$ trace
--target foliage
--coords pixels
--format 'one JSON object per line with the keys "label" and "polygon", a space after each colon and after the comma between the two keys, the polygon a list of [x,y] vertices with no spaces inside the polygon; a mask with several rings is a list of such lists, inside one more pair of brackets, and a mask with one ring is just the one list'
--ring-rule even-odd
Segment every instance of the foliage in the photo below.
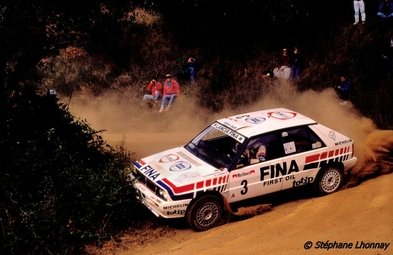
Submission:
{"label": "foliage", "polygon": [[48,96],[37,96],[31,89],[21,89],[10,94],[2,93],[1,106],[2,116],[0,120],[2,136],[0,143],[2,164],[0,183],[0,231],[2,240],[0,250],[1,254],[79,254],[84,243],[106,239],[112,232],[121,229],[124,224],[134,224],[140,218],[132,190],[126,180],[126,168],[130,161],[130,155],[123,150],[116,151],[105,144],[96,131],[92,130],[86,122],[76,121],[65,108],[58,105],[55,98]]}
{"label": "foliage", "polygon": [[[124,88],[141,89],[151,77],[161,79],[165,73],[172,73],[187,85],[184,63],[189,56],[196,57],[200,63],[196,83],[185,90],[200,96],[199,105],[215,112],[227,106],[235,107],[258,100],[274,82],[261,76],[262,72],[276,67],[280,48],[300,45],[307,62],[300,82],[293,82],[300,89],[321,90],[336,84],[341,73],[349,74],[357,87],[353,102],[362,113],[376,121],[379,127],[389,129],[393,128],[392,100],[392,76],[384,59],[386,38],[392,34],[392,24],[379,22],[370,18],[365,26],[352,26],[352,3],[335,0],[323,5],[312,0],[258,1],[251,0],[135,1],[91,1],[38,1],[4,0],[0,5],[0,52],[1,109],[0,125],[2,136],[0,140],[0,157],[2,161],[0,184],[0,254],[77,254],[85,243],[101,241],[128,227],[135,227],[144,214],[135,202],[133,191],[126,182],[127,166],[131,157],[123,148],[114,149],[104,143],[98,132],[91,129],[86,121],[77,121],[56,99],[44,95],[48,88],[55,88],[61,96],[71,97],[75,91],[87,88],[97,94],[108,89]],[[366,10],[373,10],[369,4]]]}
{"label": "foliage", "polygon": [[99,91],[108,87],[109,77],[111,71],[111,66],[91,57],[83,48],[69,46],[60,50],[59,54],[54,56],[42,58],[37,65],[37,69],[43,78],[38,92],[42,95],[46,93],[47,90],[54,89],[64,97],[72,97],[73,93],[80,90],[87,89],[94,91],[98,89]]}
{"label": "foliage", "polygon": [[331,1],[326,5],[322,5],[315,1],[309,0],[284,0],[280,1],[270,0],[261,1],[247,0],[243,1],[233,0],[213,0],[209,1],[201,0],[186,1],[176,0],[170,2],[160,1],[154,1],[153,8],[157,9],[161,14],[165,24],[175,33],[177,41],[189,48],[194,47],[203,48],[217,52],[221,55],[241,57],[259,46],[270,47],[281,46],[298,43],[305,44],[311,48],[317,37],[326,38],[332,35],[329,31],[337,27],[337,24],[348,19],[352,14],[353,8],[351,4],[336,0]]}

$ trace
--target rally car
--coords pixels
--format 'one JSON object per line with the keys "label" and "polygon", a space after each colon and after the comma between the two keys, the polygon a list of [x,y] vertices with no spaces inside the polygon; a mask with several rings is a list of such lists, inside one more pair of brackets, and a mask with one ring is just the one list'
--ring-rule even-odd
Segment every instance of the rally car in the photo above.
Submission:
{"label": "rally car", "polygon": [[241,114],[220,119],[212,123],[188,143],[183,146],[158,153],[134,162],[130,176],[138,198],[156,217],[175,218],[185,217],[191,228],[197,231],[203,231],[218,225],[225,209],[230,208],[231,204],[262,195],[306,185],[312,185],[318,193],[324,195],[337,191],[343,183],[344,177],[356,163],[353,140],[342,134],[325,126],[298,112],[283,108],[278,108]]}

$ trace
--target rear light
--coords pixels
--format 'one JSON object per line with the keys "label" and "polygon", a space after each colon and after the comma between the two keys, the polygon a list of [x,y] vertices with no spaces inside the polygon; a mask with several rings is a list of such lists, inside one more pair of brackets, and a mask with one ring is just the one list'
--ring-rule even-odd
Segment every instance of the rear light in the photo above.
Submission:
{"label": "rear light", "polygon": [[354,157],[354,143],[352,143],[352,157]]}

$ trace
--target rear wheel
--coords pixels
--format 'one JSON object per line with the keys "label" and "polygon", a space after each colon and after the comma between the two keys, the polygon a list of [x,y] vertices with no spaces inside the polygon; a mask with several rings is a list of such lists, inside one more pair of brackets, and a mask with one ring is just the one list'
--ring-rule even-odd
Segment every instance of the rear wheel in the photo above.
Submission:
{"label": "rear wheel", "polygon": [[190,206],[187,210],[186,217],[188,223],[193,230],[198,231],[204,231],[214,227],[218,224],[221,219],[223,209],[222,204],[220,200],[217,196],[213,195],[206,195],[199,198],[194,202]]}
{"label": "rear wheel", "polygon": [[330,167],[318,174],[316,184],[316,190],[319,194],[324,195],[332,193],[338,190],[341,186],[343,182],[343,177],[342,173],[339,168],[334,167]]}

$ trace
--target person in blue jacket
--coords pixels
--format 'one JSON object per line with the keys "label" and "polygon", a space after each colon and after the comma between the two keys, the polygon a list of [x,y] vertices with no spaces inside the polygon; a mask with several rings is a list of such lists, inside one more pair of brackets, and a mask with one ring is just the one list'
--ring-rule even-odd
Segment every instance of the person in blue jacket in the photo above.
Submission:
{"label": "person in blue jacket", "polygon": [[390,0],[381,0],[378,7],[377,16],[382,19],[382,20],[387,19],[393,18],[393,2]]}
{"label": "person in blue jacket", "polygon": [[346,101],[350,99],[351,91],[352,93],[353,87],[352,80],[347,77],[348,76],[342,75],[340,78],[340,84],[337,86],[335,88],[339,96],[342,100]]}

